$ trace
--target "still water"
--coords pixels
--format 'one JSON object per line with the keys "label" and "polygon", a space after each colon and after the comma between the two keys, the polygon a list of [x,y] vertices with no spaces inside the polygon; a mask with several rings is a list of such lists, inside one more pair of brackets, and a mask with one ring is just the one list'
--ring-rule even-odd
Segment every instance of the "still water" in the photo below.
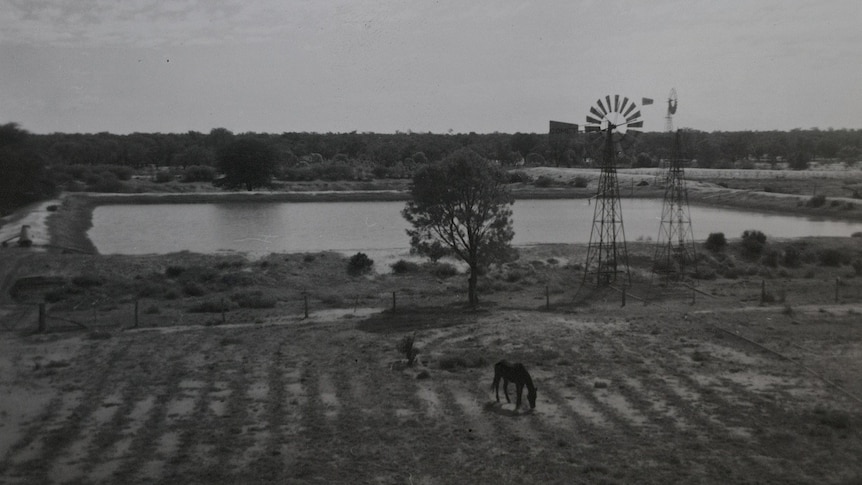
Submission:
{"label": "still water", "polygon": [[[124,204],[97,206],[89,236],[101,254],[159,254],[184,250],[207,253],[237,251],[260,255],[276,252],[300,252],[326,250],[346,252],[364,251],[369,252],[403,250],[410,246],[405,231],[409,226],[400,214],[405,202],[318,202],[311,203],[251,202],[253,203],[128,205]],[[712,232],[722,232],[729,238],[739,237],[744,229],[758,229],[771,238],[797,237],[814,235],[847,236],[862,229],[858,223],[693,206],[690,211],[695,239],[703,240]],[[517,200],[513,207],[514,245],[541,243],[589,243],[594,207],[582,199],[572,200]],[[659,230],[662,200],[653,199],[621,199],[626,239],[631,241],[640,239],[655,240]]]}

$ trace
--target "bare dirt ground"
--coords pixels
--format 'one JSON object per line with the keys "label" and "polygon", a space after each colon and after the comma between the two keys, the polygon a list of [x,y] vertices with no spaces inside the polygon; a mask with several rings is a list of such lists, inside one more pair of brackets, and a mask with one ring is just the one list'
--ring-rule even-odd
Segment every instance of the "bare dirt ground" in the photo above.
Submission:
{"label": "bare dirt ground", "polygon": [[[446,310],[312,321],[290,320],[273,325],[126,331],[95,339],[71,333],[23,337],[4,336],[2,459],[0,469],[4,483],[565,483],[856,483],[862,477],[860,403],[803,369],[797,362],[812,366],[858,393],[862,333],[857,316],[844,307],[828,307],[829,318],[799,313],[792,322],[777,311],[677,311],[635,306],[630,310],[566,313],[500,310],[477,314]],[[497,404],[490,389],[492,362],[501,357],[523,361],[540,387],[536,410],[515,412],[512,404]],[[421,365],[408,369],[393,348],[408,331],[421,349]],[[718,323],[776,347],[796,361],[791,362],[710,326]]]}
{"label": "bare dirt ground", "polygon": [[[629,244],[634,283],[623,307],[619,290],[581,287],[577,262],[584,261],[584,247],[563,245],[522,248],[520,260],[487,273],[480,281],[481,308],[464,309],[464,277],[419,272],[346,278],[343,259],[330,254],[273,256],[254,262],[235,256],[171,255],[167,256],[111,257],[74,254],[3,252],[0,280],[4,281],[0,339],[0,483],[415,483],[860,483],[862,473],[862,280],[851,263],[862,258],[861,238],[814,238],[795,241],[769,241],[765,251],[781,255],[775,265],[742,256],[736,242],[701,261],[717,274],[688,286],[659,284],[645,271],[653,246]],[[493,363],[502,358],[525,363],[539,388],[537,407],[531,411],[495,401],[491,386]],[[230,307],[227,316],[189,311],[205,302],[242,300],[257,290],[276,299],[266,308]],[[36,303],[48,299],[52,314],[87,324],[88,329],[52,319],[47,333],[36,333]],[[420,362],[410,368],[395,347],[404,336],[415,336]],[[15,287],[17,281],[37,276],[63,278],[62,286]],[[835,266],[820,264],[818,257],[830,248],[846,256]],[[142,325],[134,329],[129,307],[138,300]],[[315,303],[307,319],[299,302],[309,293]],[[801,262],[783,265],[792,245]],[[400,300],[393,312],[389,296],[396,291]]]}

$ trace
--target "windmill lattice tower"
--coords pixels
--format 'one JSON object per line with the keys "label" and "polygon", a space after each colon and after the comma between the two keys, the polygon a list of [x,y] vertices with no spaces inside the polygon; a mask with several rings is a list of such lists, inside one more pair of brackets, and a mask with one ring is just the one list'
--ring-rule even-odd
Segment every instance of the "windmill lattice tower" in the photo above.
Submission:
{"label": "windmill lattice tower", "polygon": [[598,287],[624,279],[624,284],[630,284],[631,280],[620,200],[615,155],[616,149],[627,135],[631,138],[643,125],[641,114],[634,101],[615,95],[612,101],[610,96],[598,100],[588,116],[584,131],[604,133],[601,168],[598,184],[593,220],[584,273],[584,283],[592,279]]}
{"label": "windmill lattice tower", "polygon": [[674,146],[665,181],[665,191],[663,200],[661,221],[653,263],[654,272],[664,277],[665,280],[684,278],[687,271],[692,270],[696,271],[696,255],[684,174],[683,161],[681,157],[680,141],[681,131],[675,133]]}

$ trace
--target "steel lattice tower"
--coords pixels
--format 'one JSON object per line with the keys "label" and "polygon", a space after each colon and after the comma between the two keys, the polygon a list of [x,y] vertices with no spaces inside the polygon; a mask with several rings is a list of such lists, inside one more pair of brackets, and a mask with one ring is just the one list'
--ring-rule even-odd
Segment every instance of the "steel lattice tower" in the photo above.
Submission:
{"label": "steel lattice tower", "polygon": [[680,139],[681,133],[679,129],[675,134],[674,146],[665,181],[665,189],[660,226],[654,258],[654,272],[663,276],[667,279],[681,279],[690,268],[696,270],[696,255],[684,174],[683,163],[680,153]]}
{"label": "steel lattice tower", "polygon": [[614,144],[611,132],[612,128],[608,128],[604,143],[603,158],[598,184],[590,241],[588,246],[584,277],[584,282],[595,277],[596,286],[606,285],[616,281],[620,275],[625,278],[625,283],[630,283],[630,276],[627,253],[614,152]]}
{"label": "steel lattice tower", "polygon": [[[621,275],[624,279],[624,284],[630,284],[631,278],[629,269],[615,158],[616,150],[630,143],[643,127],[643,121],[636,102],[620,95],[609,95],[597,100],[586,117],[585,132],[601,135],[602,145],[602,159],[597,191],[595,208],[583,279],[584,283],[593,277],[597,286],[606,285],[617,281]],[[643,104],[652,104],[652,99],[643,98]]]}

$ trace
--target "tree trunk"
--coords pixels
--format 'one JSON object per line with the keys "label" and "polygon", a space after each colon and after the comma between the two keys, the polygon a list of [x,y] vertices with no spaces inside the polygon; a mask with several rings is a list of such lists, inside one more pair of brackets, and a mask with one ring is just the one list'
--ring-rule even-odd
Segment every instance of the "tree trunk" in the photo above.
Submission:
{"label": "tree trunk", "polygon": [[475,266],[471,265],[470,268],[470,273],[468,281],[468,298],[470,306],[474,307],[478,305],[477,287],[478,270]]}

